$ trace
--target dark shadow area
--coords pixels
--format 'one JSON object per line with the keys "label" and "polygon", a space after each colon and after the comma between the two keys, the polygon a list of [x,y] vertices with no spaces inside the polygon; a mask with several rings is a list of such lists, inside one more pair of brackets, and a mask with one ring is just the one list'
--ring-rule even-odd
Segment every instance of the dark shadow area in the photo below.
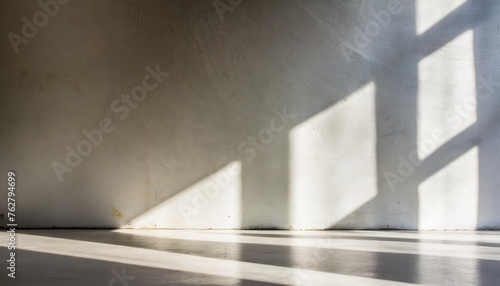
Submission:
{"label": "dark shadow area", "polygon": [[[496,211],[500,202],[500,176],[498,176],[498,163],[500,159],[500,145],[499,141],[500,135],[500,120],[498,116],[499,104],[491,104],[493,98],[498,98],[500,94],[497,84],[500,66],[496,63],[500,62],[500,55],[498,48],[500,44],[498,16],[500,12],[500,7],[496,1],[485,0],[477,8],[477,13],[482,16],[474,28],[474,50],[477,99],[477,124],[479,155],[479,168],[478,172],[479,180],[478,220],[477,224],[479,228],[498,228]],[[480,277],[479,285],[483,286],[500,284],[500,273],[490,277]],[[489,264],[480,261],[478,266],[481,272],[494,271]],[[496,82],[492,87],[491,82]]]}
{"label": "dark shadow area", "polygon": [[500,203],[500,176],[498,176],[498,162],[500,158],[500,117],[498,116],[499,104],[494,102],[494,98],[499,98],[500,94],[498,87],[500,68],[497,63],[500,61],[500,53],[498,49],[500,42],[498,22],[498,15],[500,12],[500,8],[497,1],[486,0],[482,1],[477,4],[477,12],[480,16],[482,20],[476,22],[474,28],[474,54],[476,70],[477,111],[477,127],[478,137],[477,141],[479,150],[479,174],[478,228],[496,228],[500,227],[495,221],[499,217],[495,213],[498,209],[497,207]]}

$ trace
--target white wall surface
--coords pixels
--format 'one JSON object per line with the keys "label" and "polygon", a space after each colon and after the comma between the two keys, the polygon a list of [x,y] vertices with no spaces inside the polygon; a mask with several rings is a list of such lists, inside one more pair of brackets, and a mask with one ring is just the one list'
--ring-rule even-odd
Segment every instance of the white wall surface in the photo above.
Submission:
{"label": "white wall surface", "polygon": [[[395,228],[400,229],[468,229],[500,227],[500,64],[499,2],[491,0],[417,1],[193,1],[62,1],[0,1],[0,103],[0,184],[6,186],[7,171],[16,171],[16,219],[20,227],[216,228],[349,229]],[[0,191],[0,221],[6,225],[7,190]]]}

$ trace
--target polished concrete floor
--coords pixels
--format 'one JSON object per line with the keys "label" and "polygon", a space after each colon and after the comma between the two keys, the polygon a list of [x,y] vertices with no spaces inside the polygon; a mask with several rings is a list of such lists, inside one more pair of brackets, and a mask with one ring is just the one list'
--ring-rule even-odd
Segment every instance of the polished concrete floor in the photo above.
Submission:
{"label": "polished concrete floor", "polygon": [[[4,242],[1,247],[2,275],[0,279],[0,285],[112,285],[117,286],[150,285],[385,285],[500,285],[500,232],[429,232],[365,231],[204,231],[144,230],[23,230],[17,232],[16,267],[16,279],[8,278],[5,266],[9,254]],[[1,231],[0,240],[5,242],[9,239],[6,231]]]}

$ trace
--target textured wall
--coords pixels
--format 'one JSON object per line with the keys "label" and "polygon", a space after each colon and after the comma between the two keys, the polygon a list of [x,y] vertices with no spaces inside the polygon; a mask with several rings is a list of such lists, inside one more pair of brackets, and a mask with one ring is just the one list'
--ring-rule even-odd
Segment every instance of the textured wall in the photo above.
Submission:
{"label": "textured wall", "polygon": [[[4,187],[8,169],[17,172],[17,223],[26,227],[283,228],[323,229],[328,228],[357,228],[450,229],[499,228],[500,224],[500,126],[500,50],[500,2],[491,0],[455,0],[440,4],[433,1],[236,1],[81,1],[75,0],[0,1],[0,11],[0,182]],[[6,223],[7,190],[0,192],[2,223]]]}

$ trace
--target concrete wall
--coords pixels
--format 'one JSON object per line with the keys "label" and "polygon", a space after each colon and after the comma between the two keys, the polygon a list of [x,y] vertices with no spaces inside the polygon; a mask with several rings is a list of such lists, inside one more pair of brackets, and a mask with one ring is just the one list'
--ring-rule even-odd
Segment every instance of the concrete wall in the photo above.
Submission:
{"label": "concrete wall", "polygon": [[[500,2],[491,0],[419,1],[142,1],[44,1],[0,1],[0,169],[0,183],[5,187],[8,170],[17,172],[16,221],[22,227],[271,228],[299,229],[351,228],[452,229],[498,228],[500,224],[500,113],[500,35],[499,24]],[[6,224],[7,191],[0,192],[2,223]]]}

